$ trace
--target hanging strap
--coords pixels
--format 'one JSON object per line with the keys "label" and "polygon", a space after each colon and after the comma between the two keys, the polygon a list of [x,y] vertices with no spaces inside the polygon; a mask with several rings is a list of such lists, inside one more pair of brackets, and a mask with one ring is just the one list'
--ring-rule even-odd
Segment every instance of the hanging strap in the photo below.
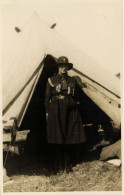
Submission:
{"label": "hanging strap", "polygon": [[54,86],[50,78],[48,78],[48,81],[51,87],[55,87]]}

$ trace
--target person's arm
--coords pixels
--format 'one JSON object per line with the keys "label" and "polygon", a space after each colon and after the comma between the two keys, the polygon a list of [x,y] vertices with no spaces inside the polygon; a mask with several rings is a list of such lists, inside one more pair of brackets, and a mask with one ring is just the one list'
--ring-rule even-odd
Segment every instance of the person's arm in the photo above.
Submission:
{"label": "person's arm", "polygon": [[73,76],[73,77],[76,81],[79,87],[82,88],[87,88],[87,84],[82,82],[81,78],[78,76]]}
{"label": "person's arm", "polygon": [[78,84],[76,80],[75,81],[75,87],[74,98],[76,102],[77,105],[81,104],[80,103],[80,98],[81,88]]}
{"label": "person's arm", "polygon": [[49,83],[48,81],[46,87],[45,99],[45,103],[46,113],[48,113],[49,105],[50,100],[52,95],[51,90],[52,92],[52,88]]}

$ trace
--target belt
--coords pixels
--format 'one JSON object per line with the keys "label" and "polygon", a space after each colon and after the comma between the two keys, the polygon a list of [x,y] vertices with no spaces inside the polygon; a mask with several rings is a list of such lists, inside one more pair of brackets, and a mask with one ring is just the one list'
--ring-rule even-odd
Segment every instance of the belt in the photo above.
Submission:
{"label": "belt", "polygon": [[60,95],[56,95],[58,96],[53,96],[59,99],[64,99],[68,96]]}

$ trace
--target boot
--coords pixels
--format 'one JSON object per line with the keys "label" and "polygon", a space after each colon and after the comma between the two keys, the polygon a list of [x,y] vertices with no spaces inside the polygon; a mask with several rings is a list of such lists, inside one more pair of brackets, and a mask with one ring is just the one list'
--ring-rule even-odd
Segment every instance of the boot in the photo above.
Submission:
{"label": "boot", "polygon": [[65,170],[68,175],[70,172],[73,172],[72,167],[69,160],[69,156],[65,151]]}
{"label": "boot", "polygon": [[61,148],[57,148],[56,150],[57,162],[55,164],[55,171],[56,173],[62,171],[63,171],[63,158],[62,153],[60,149]]}

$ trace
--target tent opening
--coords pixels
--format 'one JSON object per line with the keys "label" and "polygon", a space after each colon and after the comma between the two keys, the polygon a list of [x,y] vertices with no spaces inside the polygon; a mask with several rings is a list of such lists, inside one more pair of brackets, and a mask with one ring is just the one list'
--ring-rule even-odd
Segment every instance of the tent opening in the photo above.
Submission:
{"label": "tent opening", "polygon": [[[19,130],[30,130],[30,132],[27,137],[27,142],[30,142],[37,151],[42,147],[42,145],[46,144],[46,133],[45,129],[46,125],[45,106],[45,92],[47,80],[48,78],[56,73],[56,62],[54,58],[50,55],[47,55],[44,60],[44,66],[38,82],[35,89],[32,97],[25,115]],[[82,118],[82,125],[84,126],[86,133],[88,142],[91,144],[95,144],[99,142],[100,141],[100,137],[98,133],[98,128],[101,124],[104,129],[106,136],[107,139],[111,139],[113,135],[112,134],[112,126],[110,122],[110,118],[95,104],[80,88],[80,111]]]}

